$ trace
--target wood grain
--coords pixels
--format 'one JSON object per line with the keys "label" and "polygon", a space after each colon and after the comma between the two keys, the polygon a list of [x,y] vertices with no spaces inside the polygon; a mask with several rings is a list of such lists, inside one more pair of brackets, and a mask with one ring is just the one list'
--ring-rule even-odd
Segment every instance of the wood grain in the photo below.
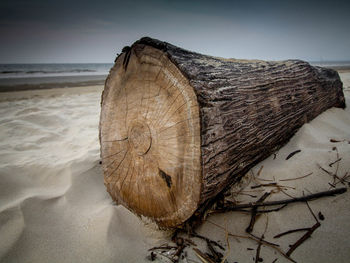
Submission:
{"label": "wood grain", "polygon": [[193,90],[189,85],[188,81],[176,67],[166,57],[163,52],[150,47],[134,48],[130,51],[128,64],[125,70],[124,54],[119,57],[106,82],[102,103],[102,108],[100,126],[101,152],[105,177],[105,185],[114,200],[129,208],[136,213],[153,219],[165,227],[179,224],[189,218],[198,207],[201,185],[199,107]]}

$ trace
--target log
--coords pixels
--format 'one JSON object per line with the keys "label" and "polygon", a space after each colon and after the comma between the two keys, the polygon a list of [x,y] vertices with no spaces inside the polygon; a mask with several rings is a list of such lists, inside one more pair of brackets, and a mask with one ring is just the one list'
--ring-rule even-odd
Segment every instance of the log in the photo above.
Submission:
{"label": "log", "polygon": [[192,218],[202,214],[215,200],[219,194],[226,190],[241,178],[248,170],[283,146],[301,126],[329,108],[334,107],[345,108],[345,101],[342,89],[342,83],[336,71],[319,67],[314,67],[306,62],[298,60],[272,61],[225,59],[195,53],[158,40],[146,37],[137,41],[130,47],[125,47],[117,58],[106,80],[101,102],[100,133],[101,154],[105,185],[113,200],[139,215],[152,219],[162,228],[179,227]]}

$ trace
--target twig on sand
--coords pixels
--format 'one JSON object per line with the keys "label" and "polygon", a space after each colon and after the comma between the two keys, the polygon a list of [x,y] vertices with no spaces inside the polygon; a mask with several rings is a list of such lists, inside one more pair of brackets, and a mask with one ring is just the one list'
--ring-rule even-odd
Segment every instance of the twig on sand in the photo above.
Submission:
{"label": "twig on sand", "polygon": [[286,254],[289,257],[297,247],[301,245],[304,241],[308,239],[317,228],[320,227],[321,224],[318,222],[314,224],[307,233],[304,234],[297,242],[292,245]]}
{"label": "twig on sand", "polygon": [[272,183],[261,184],[253,186],[251,186],[251,189],[254,189],[262,187],[275,186],[278,184],[276,182],[272,182]]}
{"label": "twig on sand", "polygon": [[[246,229],[247,234],[248,233],[251,233],[253,229],[256,220],[257,214],[257,210],[258,206],[253,206],[251,210],[251,219],[249,225]],[[263,202],[270,194],[270,192],[265,192],[263,196],[262,195],[256,203],[257,204],[259,204]]]}
{"label": "twig on sand", "polygon": [[159,246],[153,247],[149,249],[148,250],[148,251],[161,250],[166,250],[177,249],[177,247],[175,246],[171,246],[165,245],[167,246]]}
{"label": "twig on sand", "polygon": [[165,257],[174,263],[178,263],[181,256],[184,257],[182,254],[187,245],[188,246],[194,244],[191,242],[187,242],[186,239],[177,236],[179,231],[175,231],[172,237],[172,241],[177,245],[175,246],[171,246],[167,244],[162,245],[151,248],[147,251],[151,251],[151,253],[148,257],[149,260],[154,261],[157,256],[160,256]]}
{"label": "twig on sand", "polygon": [[204,263],[216,263],[212,260],[205,254],[198,249],[197,248],[193,248],[194,251],[198,258]]}
{"label": "twig on sand", "polygon": [[293,244],[287,252],[286,255],[289,256],[293,253],[294,250],[298,247],[305,241],[309,238],[310,238],[312,234],[317,228],[321,226],[321,225],[316,216],[309,205],[307,201],[305,201],[307,206],[309,210],[316,222],[302,237]]}
{"label": "twig on sand", "polygon": [[231,250],[231,246],[230,245],[228,232],[227,227],[227,220],[225,216],[225,236],[227,247],[228,248],[226,253],[224,257],[222,258],[221,263],[223,263],[227,262],[226,260]]}
{"label": "twig on sand", "polygon": [[305,201],[306,204],[309,210],[316,222],[319,222],[316,216],[309,205],[307,201]]}
{"label": "twig on sand", "polygon": [[225,250],[225,248],[219,244],[219,243],[204,236],[200,235],[193,231],[191,234],[191,236],[199,238],[207,242],[207,243],[211,243],[216,246],[223,250]]}
{"label": "twig on sand", "polygon": [[255,263],[257,263],[261,260],[260,257],[260,253],[262,242],[261,242],[264,238],[264,233],[259,240],[260,242],[258,244],[257,250],[256,252]]}
{"label": "twig on sand", "polygon": [[262,262],[263,260],[264,259],[260,258],[260,253],[262,242],[261,242],[264,238],[264,236],[267,230],[268,224],[268,215],[266,218],[266,222],[264,232],[261,236],[262,237],[258,240],[260,241],[257,248],[255,260],[255,263]]}
{"label": "twig on sand", "polygon": [[203,240],[206,242],[208,249],[210,253],[204,253],[199,250],[200,249],[193,248],[198,258],[203,262],[210,262],[208,263],[215,262],[213,263],[220,262],[224,262],[223,254],[216,249],[215,247],[217,247],[224,251],[225,251],[225,248],[215,241],[208,238],[204,236],[198,234],[194,231],[193,231],[189,234],[193,237],[195,237]]}
{"label": "twig on sand", "polygon": [[264,166],[262,165],[259,169],[257,173],[257,177],[259,177],[261,173]]}
{"label": "twig on sand", "polygon": [[[278,247],[281,245],[274,243],[264,240],[262,240],[264,244],[266,244]],[[255,234],[249,233],[249,235],[257,240],[261,239],[260,238],[260,237],[253,235]]]}
{"label": "twig on sand", "polygon": [[284,179],[278,180],[281,181],[291,181],[305,178],[313,174],[313,172],[310,173],[303,176],[294,178]]}
{"label": "twig on sand", "polygon": [[331,166],[338,162],[342,160],[342,158],[338,158],[337,160],[329,164],[329,167],[333,167]]}
{"label": "twig on sand", "polygon": [[[346,139],[340,140],[334,139],[330,139],[330,142],[334,143],[345,142],[347,141]],[[350,141],[347,142],[349,142],[350,144]]]}
{"label": "twig on sand", "polygon": [[[292,197],[289,199],[273,201],[265,201],[268,196],[275,191],[265,193],[255,202],[243,204],[236,204],[231,201],[229,201],[210,213],[232,211],[242,211],[251,213],[251,219],[249,225],[246,230],[250,235],[236,235],[231,233],[225,228],[207,219],[206,221],[216,226],[225,231],[226,240],[229,247],[228,236],[229,236],[239,239],[249,239],[257,243],[258,245],[256,253],[255,262],[261,262],[260,253],[262,245],[270,247],[276,251],[291,262],[295,262],[290,256],[303,242],[310,238],[314,231],[321,225],[320,223],[307,202],[314,199],[341,194],[346,192],[347,188],[344,187],[302,196],[300,197]],[[278,244],[272,243],[264,239],[265,234],[267,227],[261,237],[256,236],[251,233],[253,229],[257,216],[261,214],[279,210],[291,203],[295,203],[296,202],[305,202],[316,222],[312,227],[290,230],[277,235],[273,238],[277,238],[292,233],[302,231],[307,231],[304,235],[291,246],[287,252],[285,252],[280,248]],[[187,247],[191,247],[195,253],[202,262],[207,263],[225,262],[228,255],[228,251],[223,257],[223,252],[217,250],[220,249],[225,251],[225,248],[217,242],[206,237],[196,233],[192,227],[187,234],[191,237],[195,237],[204,240],[207,244],[209,252],[205,253],[191,246],[196,244],[189,239],[188,239],[177,236],[179,230],[174,233],[172,240],[176,245],[171,245],[165,244],[148,250],[152,253],[148,258],[153,261],[158,256],[163,256],[170,260],[171,262],[176,263],[181,259],[181,256],[187,260],[185,251],[183,250]],[[269,206],[280,206],[272,209],[258,208],[261,207],[267,207]],[[348,176],[347,172],[344,177]]]}
{"label": "twig on sand", "polygon": [[231,203],[227,203],[224,208],[219,208],[211,212],[216,213],[220,213],[230,211],[234,211],[246,208],[250,208],[264,206],[271,206],[287,204],[298,202],[303,202],[312,200],[324,197],[332,196],[345,193],[348,189],[344,187],[316,193],[300,197],[293,198],[289,199],[273,201],[265,202],[260,203],[256,202],[245,204],[238,204],[238,205]]}
{"label": "twig on sand", "polygon": [[[291,258],[284,253],[279,247],[279,246],[269,242],[265,241],[264,239],[260,240],[260,238],[256,238],[255,236],[252,236],[236,235],[229,232],[228,231],[228,235],[232,237],[238,238],[249,239],[259,243],[262,243],[262,245],[265,245],[270,247],[274,249],[280,254],[290,261],[296,263],[296,261]],[[223,227],[215,223],[208,220],[206,221],[214,225],[223,230],[225,230]]]}
{"label": "twig on sand", "polygon": [[215,261],[216,262],[221,262],[222,258],[223,258],[223,254],[217,251],[211,243],[212,242],[207,242],[207,247],[208,245],[209,250],[213,256],[213,257]]}
{"label": "twig on sand", "polygon": [[301,152],[301,150],[297,150],[292,152],[286,157],[286,160],[290,159],[292,157],[296,154],[300,152]]}
{"label": "twig on sand", "polygon": [[295,229],[284,232],[274,236],[274,238],[278,238],[283,236],[289,234],[297,232],[305,231],[309,231],[311,228],[298,228],[300,229]]}
{"label": "twig on sand", "polygon": [[320,165],[318,163],[319,168],[323,171],[329,175],[333,176],[333,174],[329,171],[324,168]]}
{"label": "twig on sand", "polygon": [[257,210],[257,213],[260,214],[265,213],[276,212],[282,209],[287,206],[287,204],[283,204],[285,205],[282,205],[279,207],[271,209]]}
{"label": "twig on sand", "polygon": [[[341,184],[345,185],[345,183],[349,183],[346,179],[348,178],[347,171],[343,177],[339,177],[337,174],[339,166],[339,162],[337,162],[336,172],[334,173],[331,172],[327,170],[320,165],[318,163],[318,167],[323,171],[329,175],[333,177],[333,182],[331,183],[329,183],[334,189],[335,187],[338,183],[343,183]],[[337,179],[338,181],[338,182],[336,181]]]}

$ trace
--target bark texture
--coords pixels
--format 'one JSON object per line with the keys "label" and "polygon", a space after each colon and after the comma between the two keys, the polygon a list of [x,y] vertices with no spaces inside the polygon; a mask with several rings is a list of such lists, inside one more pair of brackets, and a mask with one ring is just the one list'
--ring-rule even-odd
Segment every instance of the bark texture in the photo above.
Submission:
{"label": "bark texture", "polygon": [[[283,146],[304,123],[308,122],[327,109],[333,107],[345,108],[345,101],[342,89],[342,83],[336,71],[324,68],[312,66],[306,62],[298,60],[276,61],[240,60],[219,58],[200,54],[179,48],[168,43],[145,37],[134,43],[130,48],[126,48],[121,56],[117,60],[123,58],[123,64],[126,69],[133,50],[137,53],[142,53],[143,49],[150,47],[162,52],[182,73],[195,93],[199,109],[200,129],[200,195],[196,207],[197,214],[201,214],[220,193],[228,188],[257,163],[264,159]],[[166,224],[166,226],[174,226],[180,223],[173,224]]]}

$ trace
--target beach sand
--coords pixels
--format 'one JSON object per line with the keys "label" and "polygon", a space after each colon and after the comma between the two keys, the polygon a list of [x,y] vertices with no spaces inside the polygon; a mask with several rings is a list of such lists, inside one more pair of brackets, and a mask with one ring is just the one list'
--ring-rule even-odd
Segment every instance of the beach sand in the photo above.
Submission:
{"label": "beach sand", "polygon": [[[147,250],[153,246],[168,242],[169,232],[157,230],[153,224],[146,223],[123,207],[114,205],[104,186],[99,153],[98,128],[100,108],[100,98],[103,86],[0,93],[0,262],[146,262]],[[235,195],[235,199],[244,202],[256,201],[249,194],[260,196],[263,190],[268,191],[276,188],[270,187],[251,189],[253,185],[269,182],[260,179],[268,179],[287,187],[285,192],[293,197],[330,189],[334,179],[318,167],[321,166],[341,177],[350,172],[350,72],[341,72],[341,76],[344,86],[347,106],[345,110],[334,108],[328,110],[300,129],[287,145],[265,160],[252,169],[254,175],[263,166],[259,177],[255,181],[250,172],[240,185],[234,187],[231,192],[246,191]],[[304,243],[291,255],[298,262],[348,262],[350,255],[350,191],[344,194],[308,202],[315,213],[322,212],[325,218],[309,240]],[[251,216],[237,211],[208,217],[205,223],[199,227],[198,232],[222,243],[225,247],[229,262],[254,262],[257,243],[246,239],[226,238],[227,233],[246,235],[245,231]],[[266,227],[265,239],[280,244],[280,248],[284,251],[303,235],[299,232],[274,240],[273,235],[295,228],[311,227],[316,223],[305,203],[296,203],[289,206],[280,211],[266,214],[259,218],[252,233],[260,237]],[[277,262],[290,262],[267,245],[261,247],[261,256],[266,263],[278,258]],[[187,262],[200,262],[191,249],[187,249]],[[271,195],[270,200],[289,198],[281,193]],[[296,150],[302,150],[287,161],[286,156]],[[303,176],[310,173],[306,178],[288,181],[284,180]],[[330,138],[341,142],[332,143]],[[345,187],[339,182],[336,187]],[[330,167],[338,158],[342,159]],[[206,246],[199,246],[204,251]]]}

